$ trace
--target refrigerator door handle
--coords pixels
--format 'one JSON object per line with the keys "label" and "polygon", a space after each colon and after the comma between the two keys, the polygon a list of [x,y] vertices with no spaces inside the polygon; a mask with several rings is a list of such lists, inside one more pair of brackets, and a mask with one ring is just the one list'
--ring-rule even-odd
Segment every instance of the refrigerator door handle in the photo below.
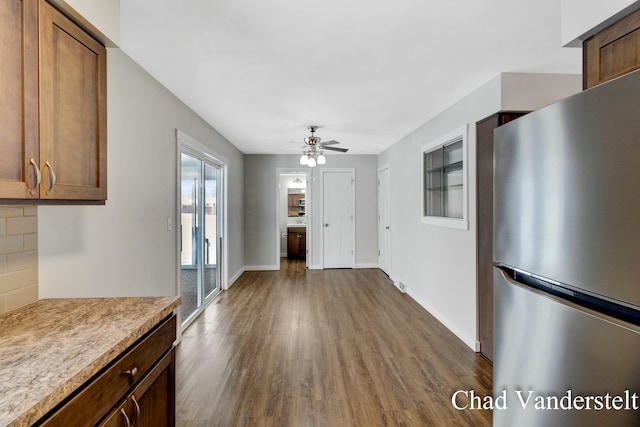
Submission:
{"label": "refrigerator door handle", "polygon": [[[568,395],[575,396],[623,396],[626,390],[635,394],[640,388],[640,376],[632,374],[637,372],[640,358],[640,327],[598,313],[512,279],[502,270],[494,268],[494,367],[493,396],[505,393],[510,404],[503,410],[493,410],[493,427],[527,427],[552,426],[579,427],[609,425],[638,425],[637,410],[539,410],[531,402],[525,406],[519,403],[518,393],[532,393],[532,399],[561,398]],[[624,349],[613,353],[610,349]]]}

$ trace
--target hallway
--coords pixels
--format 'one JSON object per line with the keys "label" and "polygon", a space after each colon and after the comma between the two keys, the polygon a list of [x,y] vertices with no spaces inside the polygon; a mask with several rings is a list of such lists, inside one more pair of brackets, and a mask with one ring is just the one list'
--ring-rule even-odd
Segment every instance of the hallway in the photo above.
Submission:
{"label": "hallway", "polygon": [[455,390],[473,390],[479,396],[491,395],[491,365],[481,356],[477,355],[410,298],[397,290],[384,273],[377,269],[343,270],[305,270],[304,261],[282,261],[281,271],[245,272],[229,291],[223,292],[185,332],[177,351],[176,425],[180,427],[205,426],[313,426],[340,427],[363,426],[491,426],[490,411],[456,411],[449,400]]}

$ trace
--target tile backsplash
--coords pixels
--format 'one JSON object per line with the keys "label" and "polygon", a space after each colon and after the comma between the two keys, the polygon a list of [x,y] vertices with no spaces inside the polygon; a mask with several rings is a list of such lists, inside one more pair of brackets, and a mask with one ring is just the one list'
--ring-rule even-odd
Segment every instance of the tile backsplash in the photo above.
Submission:
{"label": "tile backsplash", "polygon": [[0,313],[6,312],[38,300],[38,269],[37,206],[14,206],[0,205]]}

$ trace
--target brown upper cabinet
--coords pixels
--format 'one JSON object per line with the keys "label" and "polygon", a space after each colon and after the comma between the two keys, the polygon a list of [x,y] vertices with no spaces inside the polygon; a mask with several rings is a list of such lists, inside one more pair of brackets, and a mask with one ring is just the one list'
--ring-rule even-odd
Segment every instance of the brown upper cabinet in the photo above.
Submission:
{"label": "brown upper cabinet", "polygon": [[4,0],[0,5],[0,43],[3,47],[0,54],[0,130],[0,199],[26,200],[31,199],[58,201],[105,201],[107,196],[106,133],[106,51],[103,45],[44,0]]}
{"label": "brown upper cabinet", "polygon": [[583,88],[587,89],[640,68],[640,9],[629,15],[594,35],[583,43]]}

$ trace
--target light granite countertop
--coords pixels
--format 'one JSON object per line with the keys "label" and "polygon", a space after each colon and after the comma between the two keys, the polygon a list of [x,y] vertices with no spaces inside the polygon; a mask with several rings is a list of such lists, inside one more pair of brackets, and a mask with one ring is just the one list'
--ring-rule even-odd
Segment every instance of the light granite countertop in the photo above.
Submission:
{"label": "light granite countertop", "polygon": [[22,427],[30,426],[58,404],[179,306],[180,297],[124,297],[120,298],[96,298],[44,299],[7,313],[0,315],[0,426]]}

